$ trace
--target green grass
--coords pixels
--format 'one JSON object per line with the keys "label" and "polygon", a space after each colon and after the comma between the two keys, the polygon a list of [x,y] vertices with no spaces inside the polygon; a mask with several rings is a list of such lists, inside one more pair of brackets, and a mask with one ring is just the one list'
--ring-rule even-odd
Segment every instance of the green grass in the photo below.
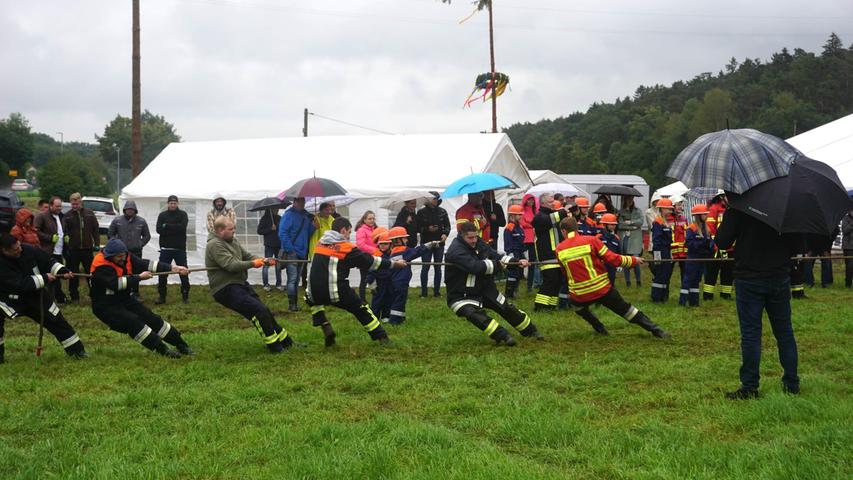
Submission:
{"label": "green grass", "polygon": [[[446,478],[471,479],[518,478],[780,478],[836,479],[853,477],[853,403],[851,399],[853,291],[838,288],[808,290],[809,300],[794,302],[794,320],[799,349],[803,393],[797,398],[781,394],[775,345],[766,323],[761,400],[734,402],[722,399],[723,392],[738,386],[739,342],[733,303],[718,300],[697,309],[650,305],[647,289],[626,289],[619,279],[620,291],[674,335],[662,342],[600,308],[598,312],[612,336],[597,338],[580,318],[566,312],[533,315],[547,342],[522,340],[516,348],[497,348],[469,323],[454,317],[442,299],[410,298],[408,323],[389,330],[396,348],[384,349],[373,344],[353,319],[333,310],[331,318],[339,334],[339,346],[327,351],[307,312],[286,313],[286,296],[262,293],[282,324],[308,348],[276,356],[266,353],[253,326],[211,301],[205,287],[194,287],[191,306],[176,304],[177,288],[172,286],[170,304],[155,309],[182,331],[199,356],[175,361],[162,359],[96,321],[86,306],[64,308],[93,356],[82,363],[69,360],[50,336],[41,361],[33,356],[38,327],[28,319],[7,320],[7,363],[0,368],[0,478]],[[142,292],[151,306],[156,293],[150,286]],[[517,303],[525,309],[533,303],[527,293]]]}

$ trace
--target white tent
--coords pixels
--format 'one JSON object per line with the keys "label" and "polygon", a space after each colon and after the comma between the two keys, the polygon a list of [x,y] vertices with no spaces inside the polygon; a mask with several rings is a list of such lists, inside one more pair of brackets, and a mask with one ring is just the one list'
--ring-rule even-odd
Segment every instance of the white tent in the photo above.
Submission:
{"label": "white tent", "polygon": [[[476,172],[491,172],[504,175],[523,187],[532,184],[527,169],[506,134],[444,134],[434,135],[300,137],[223,141],[174,143],[166,147],[122,193],[120,201],[136,200],[140,215],[148,220],[152,231],[152,240],[143,253],[150,258],[158,257],[158,237],[154,231],[156,217],[165,207],[166,198],[173,194],[179,196],[181,209],[187,211],[190,223],[188,231],[188,261],[191,266],[203,264],[205,243],[207,238],[206,217],[214,198],[221,195],[238,214],[237,239],[253,253],[262,254],[262,238],[255,233],[260,214],[247,211],[252,203],[264,197],[276,195],[298,180],[313,176],[330,178],[341,184],[356,201],[340,211],[354,222],[367,210],[374,210],[380,225],[392,223],[397,213],[380,208],[380,203],[392,193],[406,189],[443,191],[445,187],[458,178]],[[444,199],[443,205],[451,217],[465,201],[464,197]],[[194,274],[191,282],[206,283],[206,274]],[[252,270],[250,281],[257,282],[260,277],[259,270]],[[505,200],[505,195],[499,195],[498,201]],[[413,278],[419,282],[417,272]]]}
{"label": "white tent", "polygon": [[561,177],[561,176],[550,170],[530,170],[529,173],[530,176],[534,185],[537,185],[547,183],[570,183]]}
{"label": "white tent", "polygon": [[684,195],[689,189],[680,180],[671,184],[669,184],[655,191],[652,195],[652,200],[653,200],[665,197],[670,197],[676,195]]}
{"label": "white tent", "polygon": [[853,189],[853,114],[851,114],[816,128],[787,139],[788,142],[810,158],[826,163],[835,169],[844,186],[848,189]]}

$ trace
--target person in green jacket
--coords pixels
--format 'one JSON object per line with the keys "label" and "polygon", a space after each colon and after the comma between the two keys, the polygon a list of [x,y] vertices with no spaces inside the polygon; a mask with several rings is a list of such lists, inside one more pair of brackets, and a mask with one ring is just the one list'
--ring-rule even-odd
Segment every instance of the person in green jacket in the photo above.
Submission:
{"label": "person in green jacket", "polygon": [[271,311],[259,298],[247,281],[247,270],[251,268],[259,268],[277,263],[274,258],[259,258],[246,251],[234,236],[236,230],[233,221],[225,215],[215,219],[213,235],[208,241],[206,248],[205,261],[211,293],[216,301],[226,307],[237,312],[253,323],[261,335],[270,353],[281,353],[295,344],[286,330],[277,323]]}
{"label": "person in green jacket", "polygon": [[[618,222],[617,231],[622,239],[621,254],[641,257],[643,253],[643,234],[642,230],[644,219],[643,212],[635,206],[634,197],[630,196],[621,196],[621,208],[618,213]],[[631,283],[631,270],[633,270],[637,287],[641,287],[641,272],[638,264],[633,267],[627,268],[624,271],[626,286],[630,287]]]}

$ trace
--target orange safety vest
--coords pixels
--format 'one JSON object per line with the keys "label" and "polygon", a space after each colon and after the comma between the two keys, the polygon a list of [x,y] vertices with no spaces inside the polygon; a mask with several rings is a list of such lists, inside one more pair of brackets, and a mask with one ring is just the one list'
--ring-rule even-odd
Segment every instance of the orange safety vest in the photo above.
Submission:
{"label": "orange safety vest", "polygon": [[103,252],[99,252],[94,258],[90,268],[90,273],[94,273],[96,269],[102,266],[110,266],[115,270],[117,277],[123,277],[126,270],[127,275],[132,275],[132,268],[131,255],[128,253],[126,257],[126,266],[123,270],[121,267],[110,261],[104,256]]}

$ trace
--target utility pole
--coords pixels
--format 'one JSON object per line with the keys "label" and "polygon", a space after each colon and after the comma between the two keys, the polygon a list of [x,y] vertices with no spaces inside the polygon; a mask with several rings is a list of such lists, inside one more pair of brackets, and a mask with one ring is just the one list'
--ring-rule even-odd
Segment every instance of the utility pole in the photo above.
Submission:
{"label": "utility pole", "polygon": [[496,93],[496,74],[495,63],[494,44],[493,21],[493,0],[488,0],[489,26],[490,61],[491,66],[492,84],[492,133],[498,133],[497,126],[496,103],[497,96]]}
{"label": "utility pole", "polygon": [[63,154],[64,150],[64,133],[62,132],[55,132],[60,136],[61,150],[61,154]]}
{"label": "utility pole", "polygon": [[131,166],[133,178],[135,178],[139,175],[140,171],[142,149],[141,144],[141,96],[140,73],[140,23],[139,0],[132,0],[132,135]]}
{"label": "utility pole", "polygon": [[306,137],[308,136],[308,117],[309,113],[307,108],[304,109],[303,124],[304,122],[303,131],[303,136]]}

